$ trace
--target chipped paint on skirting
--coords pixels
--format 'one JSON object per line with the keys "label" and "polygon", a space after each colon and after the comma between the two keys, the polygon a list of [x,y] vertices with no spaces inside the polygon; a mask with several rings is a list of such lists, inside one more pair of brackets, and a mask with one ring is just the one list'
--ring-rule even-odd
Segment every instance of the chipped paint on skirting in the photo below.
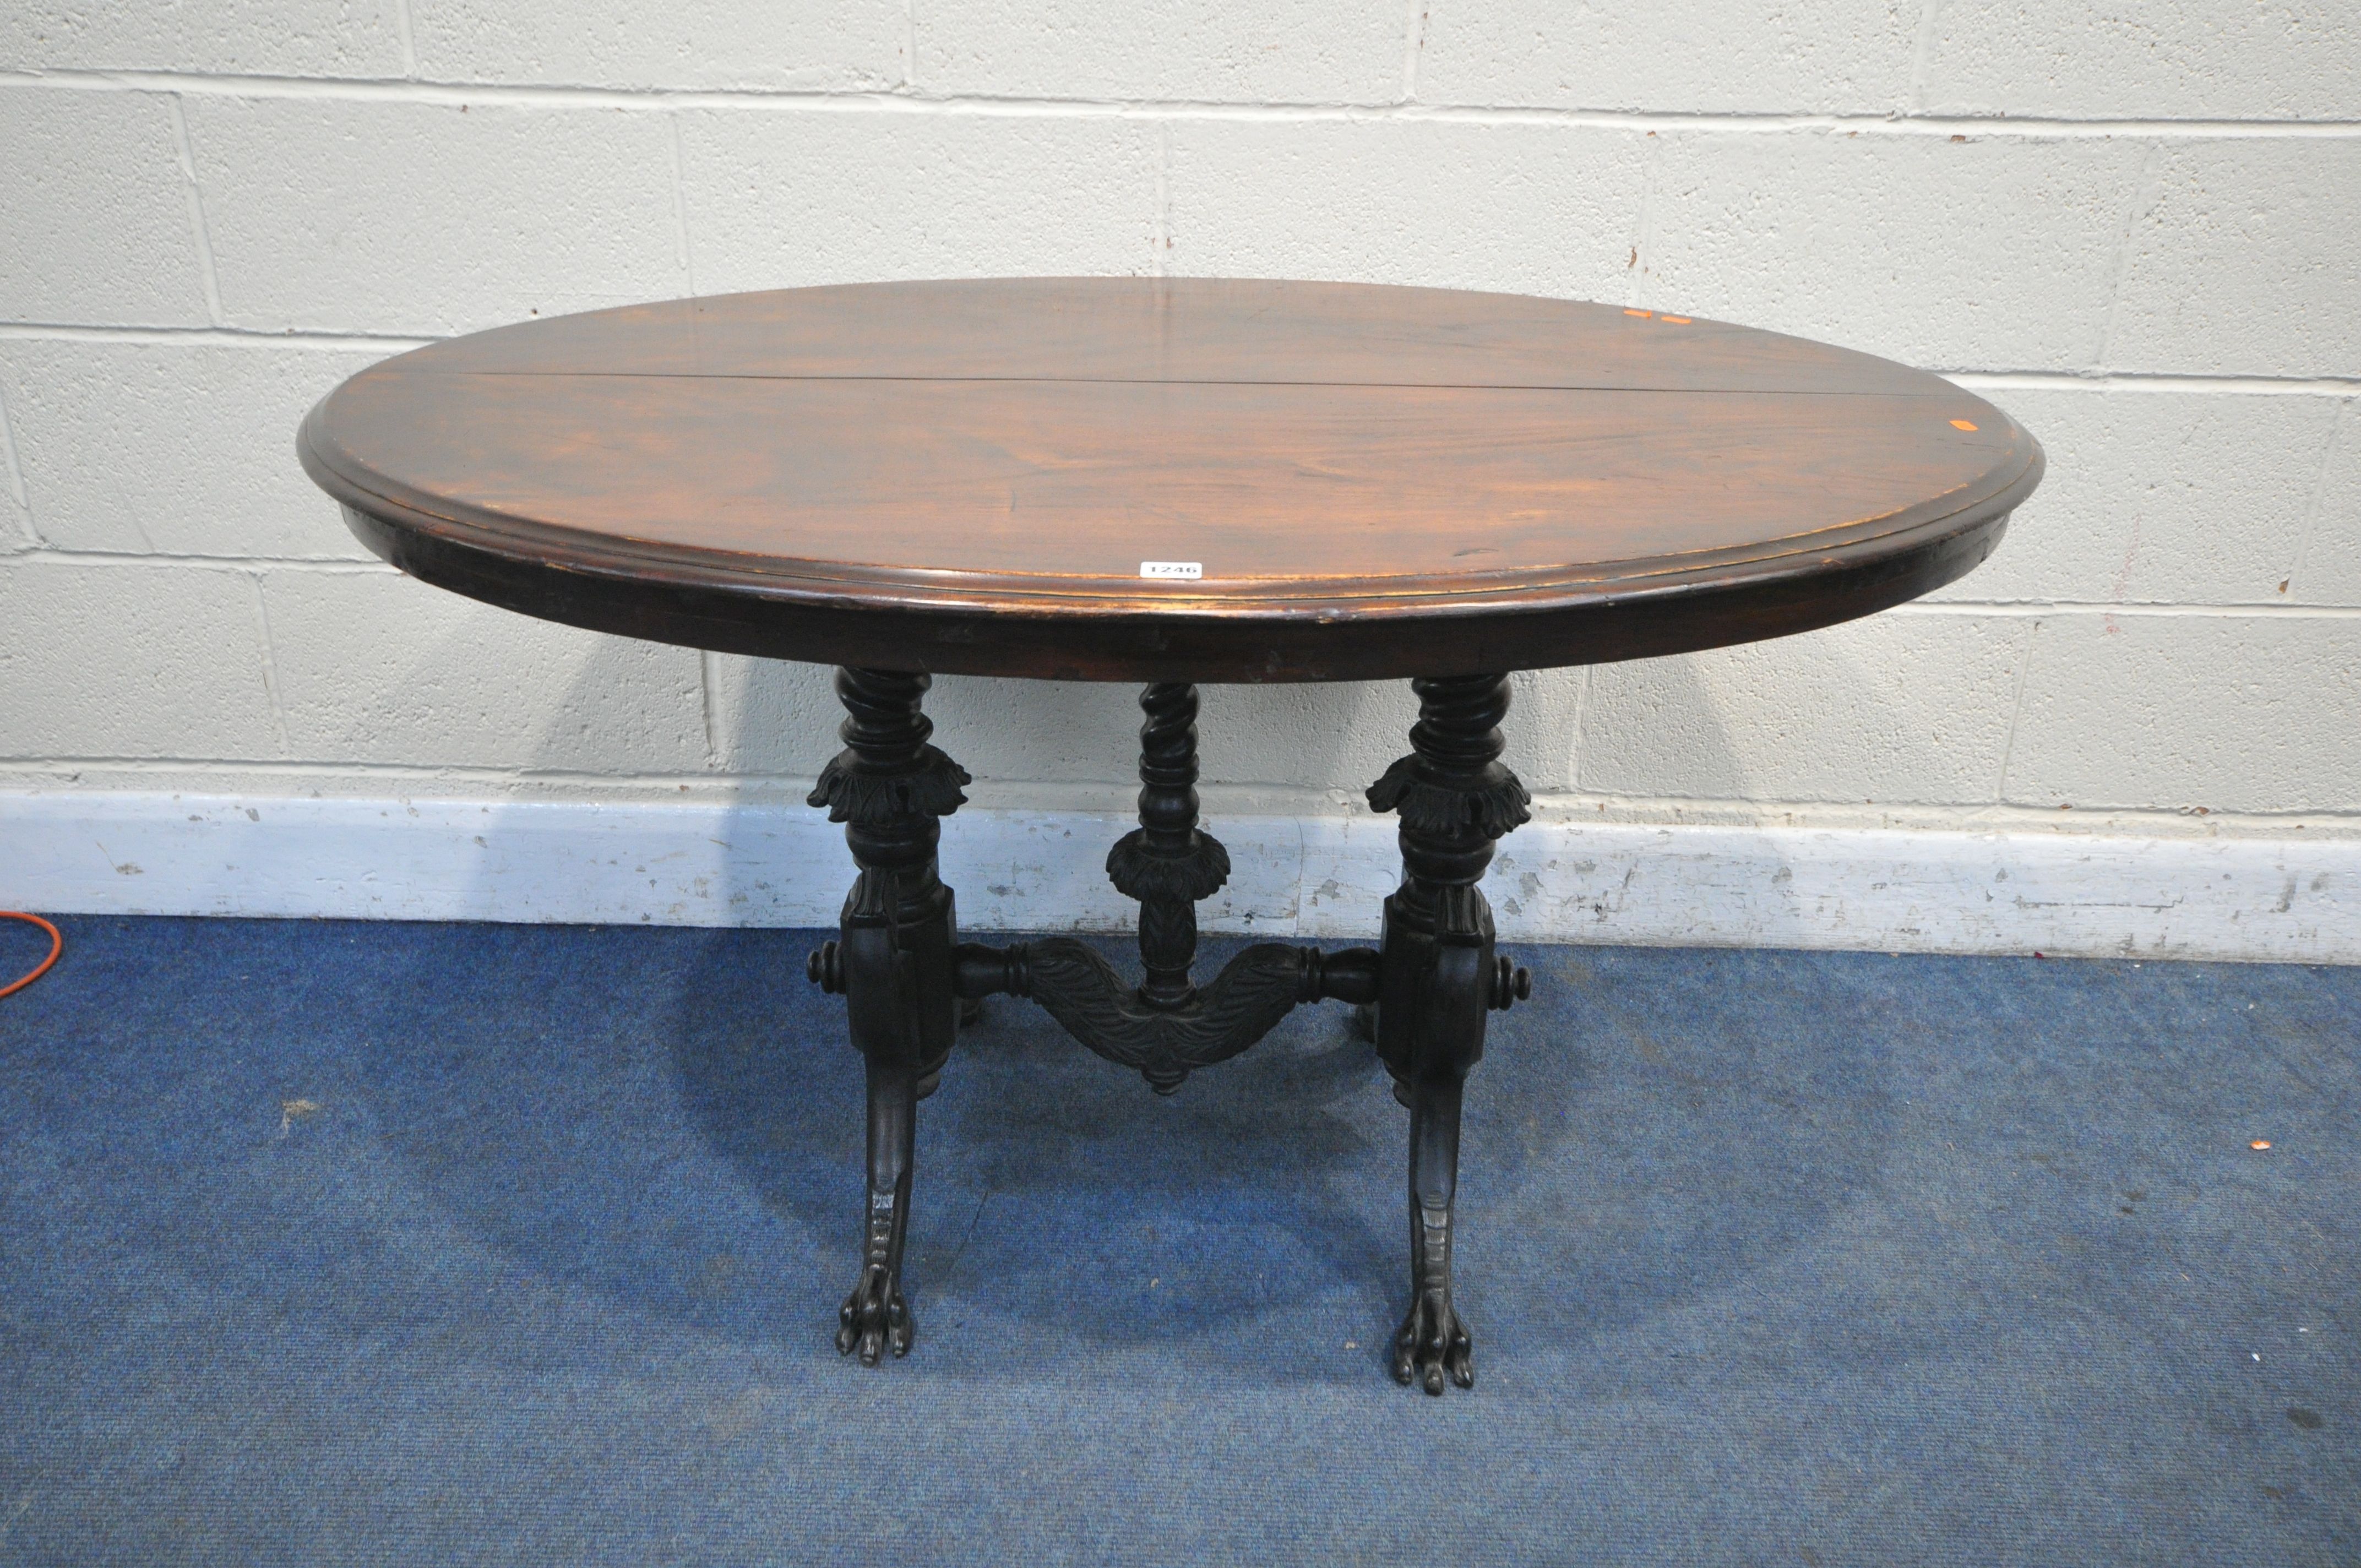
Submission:
{"label": "chipped paint on skirting", "polygon": [[[1550,941],[2361,962],[2361,839],[2147,838],[1879,828],[1805,828],[1532,823],[1504,841],[1487,884],[1504,938]],[[850,871],[840,831],[816,811],[774,804],[402,801],[28,792],[0,795],[0,893],[10,904],[44,912],[811,927],[834,923]],[[1232,881],[1200,910],[1206,930],[1340,938],[1369,938],[1398,864],[1389,818],[1259,815],[1208,824],[1231,849]],[[1133,907],[1104,881],[1104,850],[1131,823],[1115,814],[968,808],[945,823],[941,856],[967,929],[1126,930]]]}

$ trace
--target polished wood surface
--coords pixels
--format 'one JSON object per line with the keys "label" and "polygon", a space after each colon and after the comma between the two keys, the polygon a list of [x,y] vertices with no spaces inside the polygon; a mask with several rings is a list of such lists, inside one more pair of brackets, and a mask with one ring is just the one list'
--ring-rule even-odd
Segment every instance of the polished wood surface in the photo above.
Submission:
{"label": "polished wood surface", "polygon": [[[1932,376],[1854,352],[1724,323],[1564,301],[1362,285],[1204,280],[1006,280],[847,286],[675,302],[510,326],[409,353],[354,377],[313,411],[300,440],[303,461],[375,550],[426,580],[533,614],[637,636],[774,656],[917,670],[1135,680],[1288,680],[1432,675],[1628,658],[1777,635],[1872,612],[1954,578],[1984,556],[2042,468],[2038,444],[1994,407]],[[1196,563],[1199,580],[1144,578],[1148,562]]]}

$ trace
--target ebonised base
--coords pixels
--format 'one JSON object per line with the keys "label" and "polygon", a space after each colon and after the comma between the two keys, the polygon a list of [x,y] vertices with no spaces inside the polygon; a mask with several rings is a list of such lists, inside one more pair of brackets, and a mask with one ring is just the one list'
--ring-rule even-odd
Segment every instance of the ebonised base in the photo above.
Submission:
{"label": "ebonised base", "polygon": [[1529,994],[1529,975],[1495,953],[1492,915],[1477,885],[1499,839],[1528,818],[1528,795],[1499,758],[1509,685],[1503,674],[1413,681],[1422,707],[1407,754],[1367,792],[1373,809],[1398,814],[1404,880],[1385,902],[1381,947],[1332,951],[1270,942],[1246,948],[1202,987],[1189,976],[1197,939],[1194,905],[1219,889],[1230,871],[1225,850],[1198,827],[1195,688],[1184,683],[1158,683],[1144,691],[1138,828],[1113,846],[1106,867],[1117,889],[1138,901],[1142,981],[1128,986],[1089,945],[1059,937],[1003,948],[957,941],[952,894],[938,876],[939,819],[963,803],[968,775],[934,746],[921,705],[928,676],[848,667],[837,673],[846,749],[826,767],[810,798],[843,824],[859,874],[843,907],[840,937],[811,955],[810,978],[847,1000],[851,1036],[867,1066],[869,1135],[862,1274],[839,1314],[838,1348],[871,1365],[910,1350],[916,1325],[900,1281],[912,1183],[916,1105],[938,1082],[963,1012],[994,992],[1030,997],[1091,1050],[1137,1071],[1159,1094],[1172,1094],[1191,1072],[1245,1051],[1299,1003],[1332,998],[1354,1003],[1411,1116],[1409,1144],[1410,1305],[1394,1340],[1395,1376],[1433,1395],[1474,1384],[1470,1333],[1453,1303],[1451,1262],[1462,1085],[1482,1051],[1486,1014]]}

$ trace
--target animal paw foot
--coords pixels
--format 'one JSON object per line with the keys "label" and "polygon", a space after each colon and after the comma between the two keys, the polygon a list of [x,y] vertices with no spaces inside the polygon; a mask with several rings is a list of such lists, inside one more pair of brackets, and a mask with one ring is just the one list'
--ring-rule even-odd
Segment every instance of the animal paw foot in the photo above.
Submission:
{"label": "animal paw foot", "polygon": [[1447,1290],[1421,1290],[1396,1334],[1393,1373],[1400,1383],[1421,1387],[1428,1396],[1440,1397],[1444,1390],[1445,1379],[1464,1389],[1473,1387],[1472,1345],[1466,1327],[1452,1305]]}
{"label": "animal paw foot", "polygon": [[840,1354],[857,1354],[863,1366],[875,1366],[887,1347],[896,1358],[906,1355],[914,1340],[914,1323],[895,1278],[883,1266],[873,1265],[865,1268],[862,1279],[841,1307],[836,1343]]}

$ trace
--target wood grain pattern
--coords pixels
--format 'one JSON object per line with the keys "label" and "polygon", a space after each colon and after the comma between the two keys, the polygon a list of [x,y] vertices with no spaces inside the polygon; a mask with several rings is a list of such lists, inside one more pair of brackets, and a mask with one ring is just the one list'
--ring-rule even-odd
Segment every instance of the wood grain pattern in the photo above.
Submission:
{"label": "wood grain pattern", "polygon": [[[410,353],[354,377],[312,412],[300,443],[303,461],[375,550],[428,580],[530,613],[637,636],[773,656],[936,671],[1134,680],[1292,680],[1437,674],[1628,658],[1806,630],[1899,602],[1971,568],[2040,475],[2039,445],[1996,408],[1933,377],[1863,355],[1744,328],[1566,302],[1378,286],[1224,280],[1008,280],[814,289],[668,302],[504,328]],[[1148,560],[1202,563],[1202,581],[1143,581]]]}

